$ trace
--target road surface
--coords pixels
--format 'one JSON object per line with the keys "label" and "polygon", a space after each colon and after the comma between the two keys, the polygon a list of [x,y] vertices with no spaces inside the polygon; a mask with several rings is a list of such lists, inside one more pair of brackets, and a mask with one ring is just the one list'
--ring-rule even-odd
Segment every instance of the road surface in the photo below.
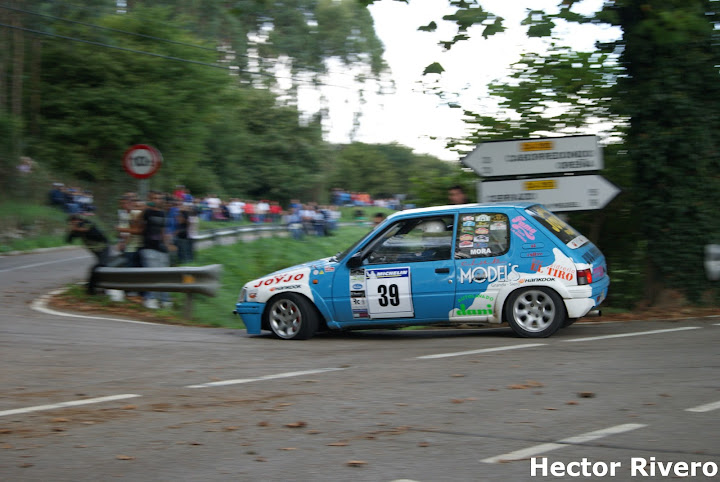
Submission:
{"label": "road surface", "polygon": [[597,480],[676,480],[685,463],[696,472],[689,480],[717,480],[720,461],[720,357],[720,318],[646,322],[576,324],[547,340],[516,339],[508,328],[476,330],[369,331],[317,336],[304,342],[279,341],[267,335],[247,336],[243,330],[180,327],[39,312],[31,304],[52,290],[84,278],[92,260],[82,248],[0,258],[0,481],[190,480],[352,480],[356,481],[575,480],[585,471]]}

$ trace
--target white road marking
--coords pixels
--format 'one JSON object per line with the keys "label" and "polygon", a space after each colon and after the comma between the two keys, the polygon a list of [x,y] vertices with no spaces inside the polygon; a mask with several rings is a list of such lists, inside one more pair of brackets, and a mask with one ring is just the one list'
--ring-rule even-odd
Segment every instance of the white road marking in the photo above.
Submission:
{"label": "white road marking", "polygon": [[31,303],[31,309],[47,314],[58,316],[77,318],[99,320],[115,321],[134,324],[159,325],[158,323],[147,322],[123,319],[98,316],[79,315],[79,314],[66,313],[54,310],[47,307],[48,300],[53,296],[61,293],[67,290],[66,288],[61,288],[63,289],[54,290],[45,295],[42,296]]}
{"label": "white road marking", "polygon": [[526,459],[529,457],[547,452],[571,445],[581,444],[596,440],[607,436],[631,431],[647,426],[643,424],[623,424],[560,440],[553,443],[547,443],[541,444],[524,449],[484,459],[480,462],[489,463],[498,463],[504,461],[513,461]]}
{"label": "white road marking", "polygon": [[515,345],[500,347],[491,348],[449,353],[435,354],[416,357],[416,359],[434,359],[451,357],[486,353],[502,351],[535,347],[547,345],[543,343],[533,344]]}
{"label": "white road marking", "polygon": [[708,412],[714,410],[720,409],[720,401],[716,402],[710,403],[687,409],[684,411],[693,412],[699,412],[697,413]]}
{"label": "white road marking", "polygon": [[700,329],[700,327],[691,326],[689,327],[685,327],[669,329],[655,330],[650,331],[626,333],[591,337],[562,340],[564,342],[573,342],[592,341],[616,338],[660,334],[681,331],[689,330]]}
{"label": "white road marking", "polygon": [[82,259],[86,259],[91,257],[89,254],[84,256],[74,257],[61,260],[50,261],[37,263],[10,268],[0,270],[0,273],[14,271],[36,267],[48,265],[73,261]]}
{"label": "white road marking", "polygon": [[328,372],[345,370],[347,368],[324,368],[320,369],[308,370],[305,371],[289,372],[253,378],[228,380],[186,386],[185,388],[204,388],[229,385],[240,384],[277,379],[287,378]]}
{"label": "white road marking", "polygon": [[135,394],[122,394],[117,395],[88,399],[84,399],[45,405],[36,406],[0,411],[0,416],[5,416],[40,411],[50,410],[69,407],[107,402],[132,398],[141,397],[141,395]]}

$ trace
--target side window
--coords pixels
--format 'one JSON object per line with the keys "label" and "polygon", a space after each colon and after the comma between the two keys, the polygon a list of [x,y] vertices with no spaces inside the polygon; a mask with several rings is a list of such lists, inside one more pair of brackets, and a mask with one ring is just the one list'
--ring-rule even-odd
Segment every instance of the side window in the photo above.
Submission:
{"label": "side window", "polygon": [[380,264],[446,260],[451,259],[453,231],[453,216],[435,216],[434,217],[416,218],[400,221],[390,227],[375,241],[370,249],[365,255],[364,264]]}
{"label": "side window", "polygon": [[506,253],[509,248],[509,221],[507,215],[500,213],[482,213],[464,213],[460,215],[455,255],[455,259],[461,259],[481,257],[495,257]]}

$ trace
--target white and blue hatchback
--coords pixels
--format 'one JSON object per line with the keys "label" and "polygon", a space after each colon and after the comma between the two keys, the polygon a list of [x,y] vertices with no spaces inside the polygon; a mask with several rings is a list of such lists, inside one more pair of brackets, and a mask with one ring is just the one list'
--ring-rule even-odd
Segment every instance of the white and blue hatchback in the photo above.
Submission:
{"label": "white and blue hatchback", "polygon": [[593,310],[606,298],[609,284],[605,258],[597,247],[566,223],[541,205],[511,203],[507,204],[471,204],[407,210],[393,214],[350,248],[335,256],[284,269],[248,283],[242,288],[235,312],[241,316],[249,334],[270,330],[281,339],[308,339],[319,329],[343,330],[454,323],[506,323],[521,337],[547,337]]}

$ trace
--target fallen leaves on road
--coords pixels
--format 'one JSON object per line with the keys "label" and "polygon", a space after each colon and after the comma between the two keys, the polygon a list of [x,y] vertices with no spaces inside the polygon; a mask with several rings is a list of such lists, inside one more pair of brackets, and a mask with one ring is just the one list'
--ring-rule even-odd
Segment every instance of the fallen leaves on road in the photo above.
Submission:
{"label": "fallen leaves on road", "polygon": [[353,467],[357,467],[366,465],[367,463],[366,461],[358,460],[351,460],[347,462],[346,465]]}
{"label": "fallen leaves on road", "polygon": [[285,427],[292,428],[301,428],[307,426],[307,423],[303,421],[296,421],[298,422],[293,422],[286,424],[285,423]]}
{"label": "fallen leaves on road", "polygon": [[543,387],[544,385],[540,382],[532,380],[528,380],[523,384],[516,384],[510,385],[506,388],[511,389],[526,389]]}
{"label": "fallen leaves on road", "polygon": [[127,455],[117,455],[115,458],[118,460],[134,460],[135,458],[135,457]]}

